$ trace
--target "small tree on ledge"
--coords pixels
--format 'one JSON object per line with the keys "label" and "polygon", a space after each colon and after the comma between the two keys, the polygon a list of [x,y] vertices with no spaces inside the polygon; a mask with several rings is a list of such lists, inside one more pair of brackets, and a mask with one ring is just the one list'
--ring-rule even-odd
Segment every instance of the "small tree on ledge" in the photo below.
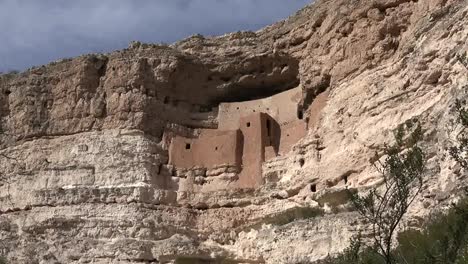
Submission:
{"label": "small tree on ledge", "polygon": [[468,137],[467,133],[468,123],[468,108],[464,106],[465,102],[458,99],[455,104],[454,109],[458,116],[458,120],[463,127],[459,134],[457,135],[457,139],[458,145],[451,148],[450,151],[451,156],[466,170],[468,169],[468,161],[467,157],[468,149]]}
{"label": "small tree on ledge", "polygon": [[409,207],[421,190],[423,185],[423,175],[426,160],[423,151],[418,144],[422,138],[422,130],[418,121],[411,120],[400,126],[394,131],[395,143],[393,146],[385,145],[383,152],[383,162],[377,153],[371,162],[381,175],[383,179],[382,186],[371,190],[366,194],[361,196],[356,193],[351,193],[351,200],[359,214],[365,218],[369,222],[374,245],[371,249],[383,259],[388,264],[394,263],[394,259],[392,255],[393,239],[398,226]]}

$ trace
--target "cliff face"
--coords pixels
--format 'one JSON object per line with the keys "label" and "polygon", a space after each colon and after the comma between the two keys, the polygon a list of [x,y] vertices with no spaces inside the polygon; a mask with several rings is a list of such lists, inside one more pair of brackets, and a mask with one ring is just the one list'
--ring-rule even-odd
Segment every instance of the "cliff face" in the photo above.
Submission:
{"label": "cliff face", "polygon": [[[466,183],[466,177],[449,157],[446,151],[458,131],[450,107],[456,98],[467,98],[468,62],[463,60],[468,50],[468,1],[442,0],[378,0],[372,1],[322,0],[305,8],[288,19],[256,32],[240,32],[214,38],[195,36],[167,47],[134,42],[128,49],[104,55],[87,55],[34,68],[15,76],[0,76],[1,159],[0,212],[0,252],[13,263],[181,263],[210,263],[223,260],[241,263],[303,263],[319,259],[344,249],[350,236],[365,226],[346,205],[345,186],[363,188],[377,184],[380,179],[368,161],[375,152],[392,139],[392,130],[408,119],[419,118],[424,127],[429,163],[424,190],[405,221],[409,225],[418,225],[427,214],[448,204]],[[207,133],[217,132],[216,136],[237,133],[229,148],[252,137],[244,128],[224,122],[234,115],[221,109],[236,109],[236,103],[245,102],[241,111],[253,111],[252,99],[259,103],[259,109],[277,123],[282,136],[267,142],[265,138],[274,138],[268,131],[252,144],[244,144],[239,155],[218,166],[208,166],[206,160],[212,161],[211,150],[198,149],[194,164],[182,165],[169,158],[177,138],[190,149]],[[247,148],[259,144],[265,148],[246,160]],[[255,177],[255,184],[236,184],[244,177]],[[273,99],[296,91],[298,95],[285,101]],[[244,169],[252,159],[259,163],[255,170]],[[297,140],[285,139],[286,131],[298,136]],[[289,126],[296,121],[300,126]]]}

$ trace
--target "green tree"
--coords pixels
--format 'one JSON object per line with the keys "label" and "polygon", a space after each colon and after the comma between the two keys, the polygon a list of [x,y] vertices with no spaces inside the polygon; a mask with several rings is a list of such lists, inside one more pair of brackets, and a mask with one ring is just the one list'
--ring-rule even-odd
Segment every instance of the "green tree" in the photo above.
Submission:
{"label": "green tree", "polygon": [[468,110],[466,106],[466,101],[457,100],[455,104],[454,109],[456,111],[458,120],[462,126],[461,132],[457,135],[457,145],[450,148],[450,154],[465,170],[468,169],[468,160],[466,155],[468,152],[468,137],[467,133],[468,123]]}
{"label": "green tree", "polygon": [[398,237],[399,247],[395,250],[395,254],[400,263],[425,264],[455,264],[468,263],[468,199],[466,198],[459,203],[451,208],[447,214],[440,214],[434,217],[423,230],[408,230],[401,233]]}
{"label": "green tree", "polygon": [[371,162],[381,175],[383,180],[382,185],[369,191],[368,193],[362,196],[356,193],[351,193],[351,199],[357,211],[363,217],[369,222],[371,234],[374,244],[370,249],[380,256],[383,261],[387,264],[396,263],[392,252],[393,242],[397,228],[408,209],[411,204],[420,192],[423,184],[423,173],[425,169],[425,155],[419,145],[423,133],[419,122],[414,120],[410,120],[398,127],[394,132],[395,144],[391,146],[385,145],[382,155],[377,154]]}

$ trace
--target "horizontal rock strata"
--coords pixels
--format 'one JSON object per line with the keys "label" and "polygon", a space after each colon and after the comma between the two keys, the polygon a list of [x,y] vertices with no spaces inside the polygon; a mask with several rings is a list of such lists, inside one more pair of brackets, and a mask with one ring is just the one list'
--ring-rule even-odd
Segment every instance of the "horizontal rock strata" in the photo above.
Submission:
{"label": "horizontal rock strata", "polygon": [[[368,161],[386,143],[391,142],[393,129],[407,120],[417,117],[423,124],[429,163],[423,192],[404,221],[409,225],[421,224],[427,214],[450,203],[466,182],[466,177],[449,157],[447,150],[459,129],[450,109],[456,98],[467,98],[468,64],[464,59],[468,50],[468,2],[449,0],[384,0],[368,1],[320,0],[306,7],[287,19],[256,32],[239,32],[211,38],[197,35],[168,46],[134,42],[127,49],[107,54],[94,54],[58,61],[17,74],[0,75],[0,116],[1,120],[0,153],[0,253],[12,263],[218,263],[307,263],[335,254],[347,246],[349,238],[365,226],[349,207],[344,188],[366,188],[379,183],[379,176]],[[264,150],[268,155],[261,163],[260,184],[246,188],[236,184],[243,168],[224,164],[209,168],[195,166],[188,168],[174,166],[169,160],[169,148],[175,135],[185,138],[198,138],[202,129],[218,129],[220,104],[265,99],[295,89],[299,92],[297,114],[307,125],[306,134],[284,151]]]}

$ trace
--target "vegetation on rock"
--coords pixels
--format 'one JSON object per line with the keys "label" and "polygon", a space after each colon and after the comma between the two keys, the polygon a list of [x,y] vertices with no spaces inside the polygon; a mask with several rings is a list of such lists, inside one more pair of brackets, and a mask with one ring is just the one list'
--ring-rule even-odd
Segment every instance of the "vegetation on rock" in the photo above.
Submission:
{"label": "vegetation on rock", "polygon": [[462,125],[463,127],[457,137],[458,144],[450,149],[450,154],[464,169],[468,169],[468,160],[465,153],[468,153],[468,137],[467,133],[468,123],[468,108],[464,106],[464,102],[457,100],[454,108],[458,115],[458,120]]}
{"label": "vegetation on rock", "polygon": [[365,195],[361,197],[357,194],[351,194],[352,201],[359,214],[369,222],[374,245],[373,250],[385,260],[385,263],[393,263],[393,257],[392,252],[394,235],[403,217],[406,213],[409,207],[421,190],[423,185],[423,174],[425,167],[425,156],[418,144],[422,138],[422,129],[418,122],[411,120],[400,126],[399,126],[394,135],[396,142],[393,146],[386,145],[383,152],[384,162],[380,161],[379,155],[376,154],[374,165],[381,175],[383,180],[382,187],[371,190]]}
{"label": "vegetation on rock", "polygon": [[[458,204],[453,206],[446,214],[439,214],[432,217],[427,226],[420,230],[412,229],[404,231],[398,235],[398,246],[391,251],[392,263],[404,264],[408,263],[415,264],[455,264],[468,263],[468,198],[464,198]],[[375,252],[372,247],[368,247],[364,244],[360,235],[351,240],[350,246],[341,254],[334,258],[329,258],[322,263],[327,264],[343,264],[347,263],[366,264],[383,264],[387,261]]]}
{"label": "vegetation on rock", "polygon": [[[369,264],[409,263],[416,264],[455,264],[468,263],[468,196],[462,199],[444,214],[440,213],[432,217],[422,229],[409,229],[399,233],[396,241],[394,239],[396,229],[411,203],[422,188],[422,174],[424,170],[425,159],[423,151],[419,148],[417,143],[421,140],[421,128],[418,123],[414,128],[413,123],[406,123],[405,127],[400,125],[395,134],[396,144],[390,147],[386,146],[384,152],[387,156],[384,163],[377,162],[377,167],[384,179],[383,189],[375,188],[363,197],[353,194],[352,201],[358,211],[370,224],[371,228],[370,233],[375,243],[371,246],[366,245],[362,240],[361,234],[351,239],[350,246],[339,255],[334,258],[328,258],[322,263],[331,264],[342,264],[346,263]],[[466,155],[468,148],[468,139],[466,135],[466,130],[468,126],[468,112],[464,102],[457,100],[454,107],[462,128],[457,137],[457,145],[450,149],[451,156],[466,170],[468,165]],[[409,137],[404,135],[410,129]],[[398,246],[393,246],[394,241],[398,242]]]}

